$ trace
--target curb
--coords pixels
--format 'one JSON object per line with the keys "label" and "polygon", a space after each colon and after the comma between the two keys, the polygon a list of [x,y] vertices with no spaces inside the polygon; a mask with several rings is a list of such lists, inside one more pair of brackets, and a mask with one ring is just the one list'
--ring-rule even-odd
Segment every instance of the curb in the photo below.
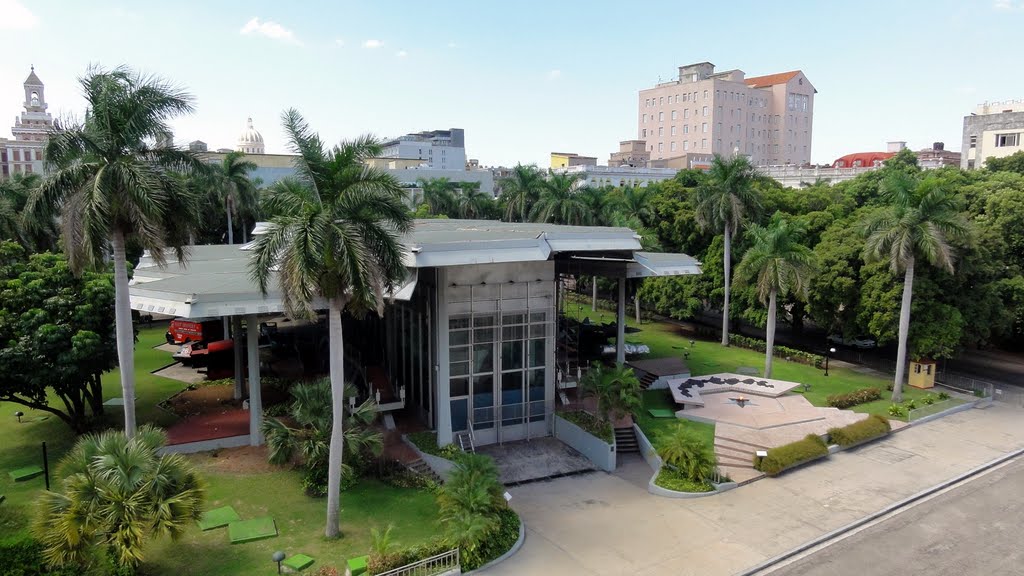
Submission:
{"label": "curb", "polygon": [[480,574],[506,560],[518,552],[525,542],[525,523],[520,516],[519,523],[519,535],[517,540],[509,550],[502,555],[488,563],[472,571],[463,573],[465,575]]}
{"label": "curb", "polygon": [[898,511],[918,501],[973,477],[983,472],[1024,455],[1024,449],[1017,449],[950,479],[928,488],[847,525],[831,531],[757,565],[737,574],[737,576],[754,576],[800,554],[872,522],[891,513]]}

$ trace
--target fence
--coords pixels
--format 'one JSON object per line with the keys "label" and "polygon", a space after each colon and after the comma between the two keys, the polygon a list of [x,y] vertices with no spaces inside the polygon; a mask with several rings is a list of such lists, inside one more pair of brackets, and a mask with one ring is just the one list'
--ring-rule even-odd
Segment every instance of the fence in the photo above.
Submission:
{"label": "fence", "polygon": [[378,576],[435,576],[447,574],[461,574],[460,567],[459,549],[455,548],[444,553],[379,574]]}
{"label": "fence", "polygon": [[978,379],[966,376],[939,371],[936,376],[936,381],[948,387],[961,390],[967,391],[981,397],[990,399],[1019,407],[1024,407],[1024,389],[1013,386]]}
{"label": "fence", "polygon": [[908,411],[908,422],[912,422],[930,415],[937,414],[944,411],[964,403],[964,401],[950,398],[946,400],[936,401],[931,404],[923,404],[914,409]]}

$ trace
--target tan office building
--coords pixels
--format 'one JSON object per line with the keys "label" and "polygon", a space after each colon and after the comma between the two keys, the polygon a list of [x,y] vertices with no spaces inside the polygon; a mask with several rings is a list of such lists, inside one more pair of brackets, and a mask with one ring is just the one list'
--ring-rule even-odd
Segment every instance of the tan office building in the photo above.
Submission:
{"label": "tan office building", "polygon": [[720,154],[726,156],[736,153],[747,155],[755,165],[802,165],[810,163],[813,120],[813,101],[816,90],[800,70],[749,78],[740,69],[715,73],[713,63],[703,62],[680,67],[678,80],[661,83],[652,88],[641,90],[638,97],[638,139],[645,142],[651,162],[695,154],[702,155]]}

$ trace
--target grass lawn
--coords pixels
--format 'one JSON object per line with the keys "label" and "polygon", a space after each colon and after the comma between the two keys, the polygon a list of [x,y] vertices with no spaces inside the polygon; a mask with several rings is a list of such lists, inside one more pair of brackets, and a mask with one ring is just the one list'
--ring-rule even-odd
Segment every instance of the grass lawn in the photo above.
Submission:
{"label": "grass lawn", "polygon": [[[694,347],[690,347],[691,336],[682,333],[679,327],[669,322],[645,322],[638,326],[633,316],[627,313],[627,326],[640,328],[640,332],[625,335],[628,341],[646,344],[651,348],[650,358],[681,356],[687,350],[691,353],[686,361],[693,375],[702,375],[736,371],[738,367],[753,367],[763,372],[765,354],[733,346],[724,347],[717,341],[695,340]],[[831,367],[827,378],[822,371],[809,365],[789,361],[776,357],[773,363],[773,378],[783,380],[810,384],[810,390],[804,395],[814,406],[827,406],[826,399],[829,395],[847,393],[862,388],[875,387],[883,389],[883,399],[851,408],[855,412],[879,414],[888,417],[891,393],[885,390],[891,380],[841,367]],[[588,299],[584,301],[567,301],[564,308],[568,316],[580,318],[590,317],[592,322],[614,322],[615,314],[607,310],[592,311]],[[920,407],[920,399],[930,392],[904,386],[904,400],[915,399]],[[803,393],[799,387],[794,393]]]}
{"label": "grass lawn", "polygon": [[666,408],[675,410],[669,391],[665,389],[643,391],[642,397],[643,405],[642,412],[634,418],[644,434],[657,450],[660,445],[659,440],[679,427],[687,428],[700,437],[710,446],[714,445],[715,425],[711,424],[675,418],[655,418],[649,415],[647,410],[654,408]]}
{"label": "grass lawn", "polygon": [[[270,554],[279,549],[290,555],[305,553],[317,559],[310,572],[326,562],[341,568],[346,558],[369,552],[371,527],[385,528],[389,523],[394,523],[393,538],[398,545],[413,545],[439,533],[435,496],[427,491],[393,488],[366,478],[356,487],[342,494],[342,539],[326,540],[323,536],[326,500],[304,496],[299,472],[281,469],[270,472],[229,472],[220,470],[214,458],[208,454],[189,457],[201,472],[208,488],[207,509],[231,504],[243,519],[273,516],[280,536],[246,544],[229,545],[226,527],[204,532],[197,526],[189,530],[177,543],[164,539],[148,543],[142,573],[156,575],[202,574],[219,575],[274,573]],[[15,484],[6,474],[12,469],[41,464],[40,442],[47,441],[50,459],[52,487],[60,486],[54,474],[59,460],[74,442],[74,434],[56,417],[35,421],[43,413],[10,403],[0,403],[0,436],[5,442],[0,454],[0,493],[8,497],[0,509],[0,542],[25,538],[35,496],[45,487],[42,477]],[[186,387],[184,383],[150,374],[172,362],[169,353],[152,348],[164,342],[165,325],[140,330],[135,356],[138,422],[168,426],[177,418],[156,405]],[[104,398],[121,397],[119,374],[116,370],[103,376]],[[123,417],[120,409],[107,409],[107,422],[120,427]],[[19,410],[27,413],[20,425],[13,414]]]}

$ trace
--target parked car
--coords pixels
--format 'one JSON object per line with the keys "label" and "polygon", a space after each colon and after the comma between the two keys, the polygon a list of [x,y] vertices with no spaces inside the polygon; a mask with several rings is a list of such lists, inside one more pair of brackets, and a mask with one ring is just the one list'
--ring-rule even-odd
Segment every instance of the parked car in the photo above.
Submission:
{"label": "parked car", "polygon": [[865,336],[854,338],[846,338],[841,335],[834,334],[829,336],[828,337],[828,341],[835,344],[862,349],[869,349],[878,346],[875,340]]}

